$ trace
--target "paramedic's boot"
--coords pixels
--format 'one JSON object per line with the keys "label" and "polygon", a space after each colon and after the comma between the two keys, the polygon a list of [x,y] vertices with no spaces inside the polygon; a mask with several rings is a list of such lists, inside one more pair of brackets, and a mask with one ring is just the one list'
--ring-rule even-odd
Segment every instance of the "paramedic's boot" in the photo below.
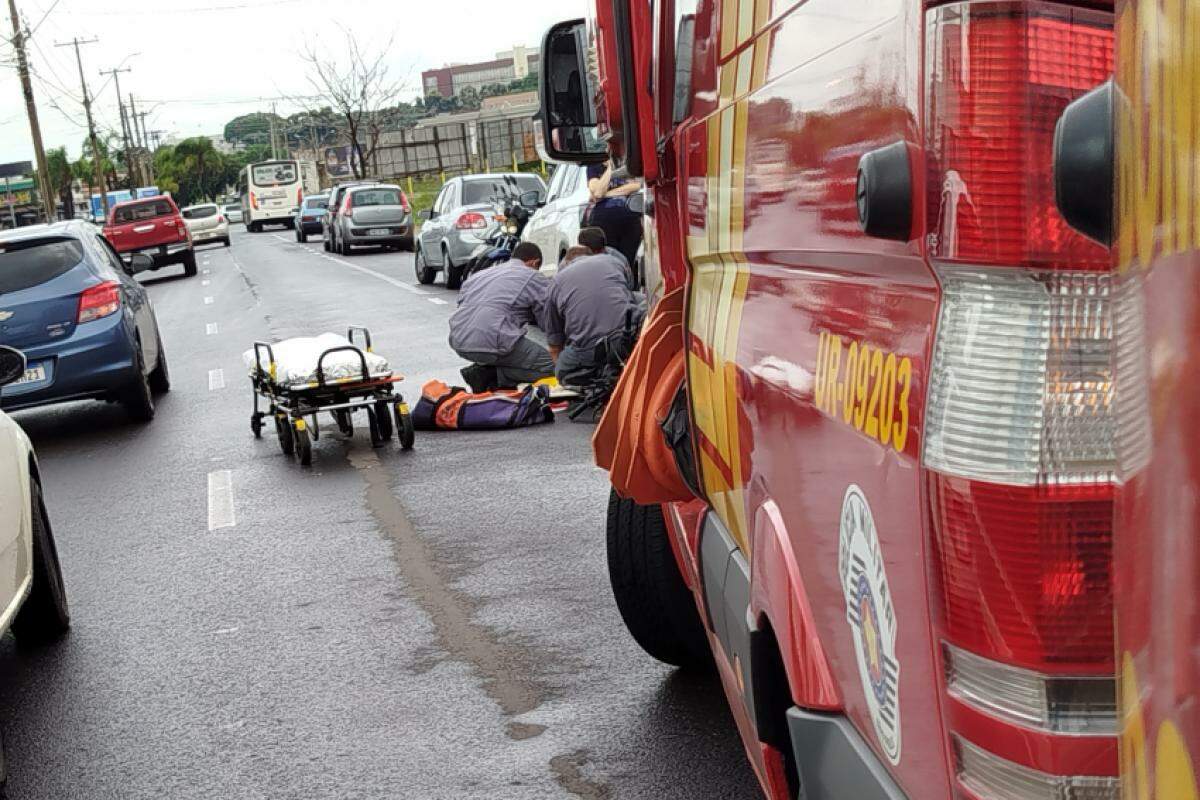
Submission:
{"label": "paramedic's boot", "polygon": [[461,369],[460,373],[472,392],[476,394],[493,391],[498,388],[498,375],[495,366],[472,364]]}

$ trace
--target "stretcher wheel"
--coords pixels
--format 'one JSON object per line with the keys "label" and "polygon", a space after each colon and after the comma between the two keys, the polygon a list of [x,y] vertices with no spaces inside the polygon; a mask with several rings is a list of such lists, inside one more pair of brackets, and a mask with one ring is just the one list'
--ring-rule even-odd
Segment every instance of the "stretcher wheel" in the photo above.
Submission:
{"label": "stretcher wheel", "polygon": [[394,432],[392,421],[392,416],[389,412],[388,402],[382,398],[376,401],[374,410],[376,418],[378,422],[381,441],[385,443],[390,440]]}
{"label": "stretcher wheel", "polygon": [[407,405],[401,400],[394,403],[395,424],[402,450],[411,450],[415,442],[415,428],[411,415],[407,409]]}
{"label": "stretcher wheel", "polygon": [[374,448],[382,447],[386,440],[382,436],[379,422],[376,413],[374,409],[368,408],[367,411],[370,435],[371,443]]}
{"label": "stretcher wheel", "polygon": [[312,443],[307,428],[302,428],[295,431],[295,448],[299,461],[302,466],[310,466],[312,462]]}
{"label": "stretcher wheel", "polygon": [[349,410],[340,410],[334,412],[334,416],[339,432],[348,437],[353,436],[354,431],[352,415]]}
{"label": "stretcher wheel", "polygon": [[261,439],[262,427],[263,429],[262,415],[258,413],[254,413],[251,417],[250,425],[254,436],[257,439]]}
{"label": "stretcher wheel", "polygon": [[295,436],[286,416],[275,416],[275,423],[281,449],[284,454],[290,456],[294,454],[296,446]]}

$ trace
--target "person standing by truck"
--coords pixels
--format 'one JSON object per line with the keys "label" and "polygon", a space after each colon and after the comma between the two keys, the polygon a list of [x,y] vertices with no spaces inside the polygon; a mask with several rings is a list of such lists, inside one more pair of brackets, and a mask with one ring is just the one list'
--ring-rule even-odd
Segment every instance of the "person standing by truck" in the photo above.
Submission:
{"label": "person standing by truck", "polygon": [[603,164],[594,164],[587,167],[588,186],[591,200],[587,223],[603,230],[608,242],[622,253],[630,267],[635,264],[642,236],[642,217],[629,209],[628,197],[642,189],[638,180],[627,180],[614,177],[614,166],[611,159]]}

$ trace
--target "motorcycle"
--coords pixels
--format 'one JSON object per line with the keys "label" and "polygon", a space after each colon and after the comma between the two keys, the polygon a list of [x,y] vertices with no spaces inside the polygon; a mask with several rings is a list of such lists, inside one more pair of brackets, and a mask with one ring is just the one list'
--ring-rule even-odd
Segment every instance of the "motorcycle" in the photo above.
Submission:
{"label": "motorcycle", "polygon": [[472,252],[464,271],[464,279],[489,267],[509,260],[534,212],[542,205],[541,193],[535,190],[518,194],[511,194],[497,202],[497,206],[504,210],[486,233],[485,241]]}

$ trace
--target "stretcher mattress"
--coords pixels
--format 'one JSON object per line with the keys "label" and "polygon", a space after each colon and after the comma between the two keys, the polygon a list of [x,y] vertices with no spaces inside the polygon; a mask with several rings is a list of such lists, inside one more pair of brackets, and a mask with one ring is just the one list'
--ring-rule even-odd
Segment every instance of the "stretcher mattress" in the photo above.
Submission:
{"label": "stretcher mattress", "polygon": [[[322,355],[333,348],[355,346],[344,336],[332,333],[325,333],[315,337],[297,337],[273,343],[271,347],[276,363],[275,384],[298,389],[316,383],[318,362]],[[326,381],[360,380],[362,376],[362,362],[357,352],[346,350],[329,354],[320,365]],[[387,360],[380,355],[364,352],[371,380],[392,377],[392,371]],[[244,364],[251,375],[256,375],[256,351],[252,347],[243,354]],[[269,371],[270,364],[262,363],[263,372]],[[268,358],[265,350],[260,351],[264,363]]]}

